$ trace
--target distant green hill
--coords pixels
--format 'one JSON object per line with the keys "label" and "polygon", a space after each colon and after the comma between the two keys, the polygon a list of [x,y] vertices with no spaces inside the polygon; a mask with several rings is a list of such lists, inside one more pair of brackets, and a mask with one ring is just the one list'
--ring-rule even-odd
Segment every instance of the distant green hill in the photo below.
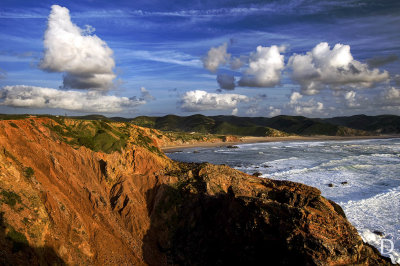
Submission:
{"label": "distant green hill", "polygon": [[140,116],[131,120],[131,122],[137,125],[145,127],[149,127],[165,131],[197,132],[207,134],[239,135],[242,136],[284,136],[289,135],[284,132],[268,127],[259,123],[249,122],[248,118],[244,118],[232,116],[206,116],[197,114],[190,116],[184,117],[173,115],[169,115],[161,117],[154,117]]}
{"label": "distant green hill", "polygon": [[348,127],[356,129],[368,131],[381,134],[400,134],[400,116],[392,115],[366,116],[368,115],[355,115],[348,117],[337,117],[325,119],[321,119],[322,121],[330,123],[335,125],[339,125]]}
{"label": "distant green hill", "polygon": [[[346,117],[320,118],[309,118],[302,116],[290,116],[282,115],[270,118],[262,117],[214,116],[206,116],[199,114],[188,116],[167,115],[161,117],[139,116],[135,118],[113,117],[108,117],[101,115],[92,115],[69,117],[70,118],[84,120],[93,120],[109,122],[113,121],[120,122],[130,122],[136,125],[165,131],[180,132],[195,132],[205,134],[233,135],[244,136],[260,136],[315,135],[342,136],[357,136],[379,134],[400,134],[400,116],[392,115],[384,115],[374,116],[358,115]],[[0,120],[13,119],[22,119],[32,116],[27,114],[17,115],[0,114]],[[64,116],[40,115],[34,115],[38,117],[51,117],[55,119],[62,119]]]}
{"label": "distant green hill", "polygon": [[214,116],[206,116],[198,114],[184,117],[173,115],[169,115],[161,117],[154,117],[140,116],[131,120],[132,123],[140,126],[153,128],[166,131],[174,131],[195,132],[217,134],[226,134],[246,136],[284,136],[289,134],[306,135],[332,135],[336,136],[361,135],[367,135],[367,132],[325,122],[318,119],[312,119],[300,116],[279,116],[271,118],[261,117]]}
{"label": "distant green hill", "polygon": [[320,135],[341,136],[364,135],[368,135],[368,132],[338,125],[336,125],[322,121],[301,116],[287,116],[282,115],[271,118],[267,118],[266,125],[273,128],[286,132],[301,135]]}

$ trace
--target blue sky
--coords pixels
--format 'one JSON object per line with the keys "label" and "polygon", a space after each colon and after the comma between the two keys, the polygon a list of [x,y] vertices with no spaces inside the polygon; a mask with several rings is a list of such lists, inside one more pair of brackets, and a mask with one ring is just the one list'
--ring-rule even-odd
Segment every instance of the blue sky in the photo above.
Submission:
{"label": "blue sky", "polygon": [[[111,116],[165,115],[170,113],[184,115],[199,113],[210,115],[271,116],[282,114],[324,117],[358,114],[400,114],[400,1],[392,1],[158,1],[16,1],[2,0],[0,11],[0,113],[28,113],[77,114],[100,113]],[[70,21],[82,30],[80,39],[95,35],[106,44],[113,54],[103,60],[111,64],[104,70],[114,84],[80,85],[73,81],[82,79],[81,69],[87,63],[83,60],[68,68],[54,64],[55,60],[72,60],[74,49],[56,44],[63,36],[53,36],[61,31],[56,27],[45,37],[53,4],[69,9]],[[224,75],[232,83],[228,90],[220,87],[216,77]],[[61,49],[50,54],[44,40]],[[207,59],[217,63],[217,69],[207,69]],[[241,62],[240,68],[231,68],[230,65],[235,58]],[[93,53],[99,47],[89,48],[90,42],[84,48]],[[87,25],[94,27],[94,32],[84,31]],[[323,50],[322,55],[312,51],[318,47]],[[99,73],[85,72],[85,77]],[[103,62],[98,53],[95,58]],[[218,49],[210,53],[210,48]],[[326,42],[330,47],[320,44]],[[42,64],[44,60],[52,63]]]}

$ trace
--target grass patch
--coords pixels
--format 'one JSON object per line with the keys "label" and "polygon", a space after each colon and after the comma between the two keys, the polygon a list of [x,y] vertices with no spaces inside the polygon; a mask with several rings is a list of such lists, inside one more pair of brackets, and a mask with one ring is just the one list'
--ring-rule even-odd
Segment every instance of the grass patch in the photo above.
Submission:
{"label": "grass patch", "polygon": [[18,129],[19,128],[15,123],[11,122],[9,123],[10,125],[11,126]]}
{"label": "grass patch", "polygon": [[164,155],[159,149],[159,148],[154,145],[153,139],[148,136],[146,136],[144,132],[141,130],[139,130],[135,140],[135,144],[137,145],[145,148],[151,152],[158,155],[163,157]]}
{"label": "grass patch", "polygon": [[59,124],[53,125],[48,125],[49,129],[58,135],[62,140],[76,148],[82,146],[84,146],[94,151],[101,151],[106,153],[110,153],[115,151],[119,151],[126,146],[127,140],[129,136],[129,128],[125,126],[121,127],[116,126],[109,122],[97,120],[96,121],[74,120],[70,120],[71,122],[67,126],[64,119],[58,119]]}
{"label": "grass patch", "polygon": [[29,245],[28,241],[25,235],[15,230],[13,227],[9,226],[9,230],[7,234],[6,238],[12,241],[13,242],[13,246],[12,250],[13,252],[17,252],[25,247]]}
{"label": "grass patch", "polygon": [[24,176],[29,179],[34,175],[34,171],[33,168],[29,167],[26,167],[24,170]]}
{"label": "grass patch", "polygon": [[3,190],[0,194],[0,195],[4,196],[3,197],[2,201],[6,204],[12,207],[14,207],[17,203],[21,203],[21,197],[17,194],[11,191],[7,191]]}

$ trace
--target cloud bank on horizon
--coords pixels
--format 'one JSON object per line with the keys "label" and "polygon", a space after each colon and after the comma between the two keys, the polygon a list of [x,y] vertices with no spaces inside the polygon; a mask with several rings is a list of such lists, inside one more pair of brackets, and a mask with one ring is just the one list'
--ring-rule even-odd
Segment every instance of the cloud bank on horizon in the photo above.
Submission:
{"label": "cloud bank on horizon", "polygon": [[241,102],[245,102],[249,101],[249,97],[244,95],[236,94],[225,94],[209,93],[205,91],[199,90],[194,91],[189,91],[184,94],[181,98],[181,108],[185,111],[194,112],[198,111],[211,110],[221,110],[232,109],[232,112],[237,112],[237,105]]}
{"label": "cloud bank on horizon", "polygon": [[0,108],[2,112],[13,112],[13,106],[30,113],[42,109],[67,110],[79,113],[107,113],[161,115],[170,113],[185,114],[199,112],[206,114],[225,114],[259,116],[272,116],[281,114],[315,116],[332,116],[364,113],[369,114],[400,113],[400,44],[400,34],[397,28],[400,18],[392,15],[400,10],[400,3],[390,0],[384,5],[369,3],[360,4],[359,0],[336,2],[328,5],[321,2],[289,0],[285,5],[278,3],[221,3],[210,1],[196,7],[194,3],[160,5],[157,11],[150,5],[122,1],[117,5],[100,1],[96,7],[89,1],[78,2],[71,0],[66,7],[52,4],[50,12],[31,3],[22,9],[10,2],[0,9]]}
{"label": "cloud bank on horizon", "polygon": [[74,111],[99,112],[104,113],[111,113],[122,112],[126,109],[131,109],[145,103],[143,100],[134,98],[120,97],[109,95],[104,95],[96,91],[88,91],[84,92],[80,91],[67,91],[48,88],[20,85],[14,86],[5,86],[0,91],[0,96],[3,100],[3,104],[16,107],[43,108],[53,108]]}

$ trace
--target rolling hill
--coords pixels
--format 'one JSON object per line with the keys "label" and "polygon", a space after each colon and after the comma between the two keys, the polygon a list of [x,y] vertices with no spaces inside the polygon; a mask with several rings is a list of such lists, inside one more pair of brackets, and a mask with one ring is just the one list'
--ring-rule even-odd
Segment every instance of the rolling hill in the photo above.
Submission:
{"label": "rolling hill", "polygon": [[[146,116],[139,116],[135,118],[113,117],[108,117],[101,115],[74,116],[69,118],[77,120],[88,120],[112,122],[121,122],[125,123],[130,122],[135,125],[164,131],[206,134],[246,136],[280,136],[295,135],[310,136],[315,135],[338,136],[358,136],[386,134],[400,134],[400,116],[392,115],[380,115],[376,116],[358,115],[345,117],[321,118],[309,118],[302,116],[294,116],[280,115],[272,118],[264,117],[249,117],[227,116],[222,115],[216,116],[206,116],[199,114],[188,116],[179,116],[170,114],[162,117]],[[0,114],[0,120],[18,119],[22,119],[30,117],[30,115],[6,115]],[[64,118],[61,116],[41,115],[37,115],[33,117],[43,117]]]}
{"label": "rolling hill", "polygon": [[357,115],[347,117],[336,117],[325,119],[320,119],[323,121],[335,125],[339,125],[361,130],[368,131],[380,134],[396,134],[400,133],[400,117],[395,115],[381,115],[377,116]]}
{"label": "rolling hill", "polygon": [[321,119],[313,119],[301,116],[286,116],[282,115],[271,118],[263,117],[248,117],[226,116],[206,116],[198,114],[190,116],[182,117],[183,116],[170,115],[159,117],[154,117],[140,116],[131,120],[132,123],[140,126],[153,128],[165,131],[174,131],[195,132],[217,134],[227,134],[243,136],[284,136],[292,134],[299,135],[319,135],[342,136],[369,135],[370,133],[364,130],[335,124]]}

